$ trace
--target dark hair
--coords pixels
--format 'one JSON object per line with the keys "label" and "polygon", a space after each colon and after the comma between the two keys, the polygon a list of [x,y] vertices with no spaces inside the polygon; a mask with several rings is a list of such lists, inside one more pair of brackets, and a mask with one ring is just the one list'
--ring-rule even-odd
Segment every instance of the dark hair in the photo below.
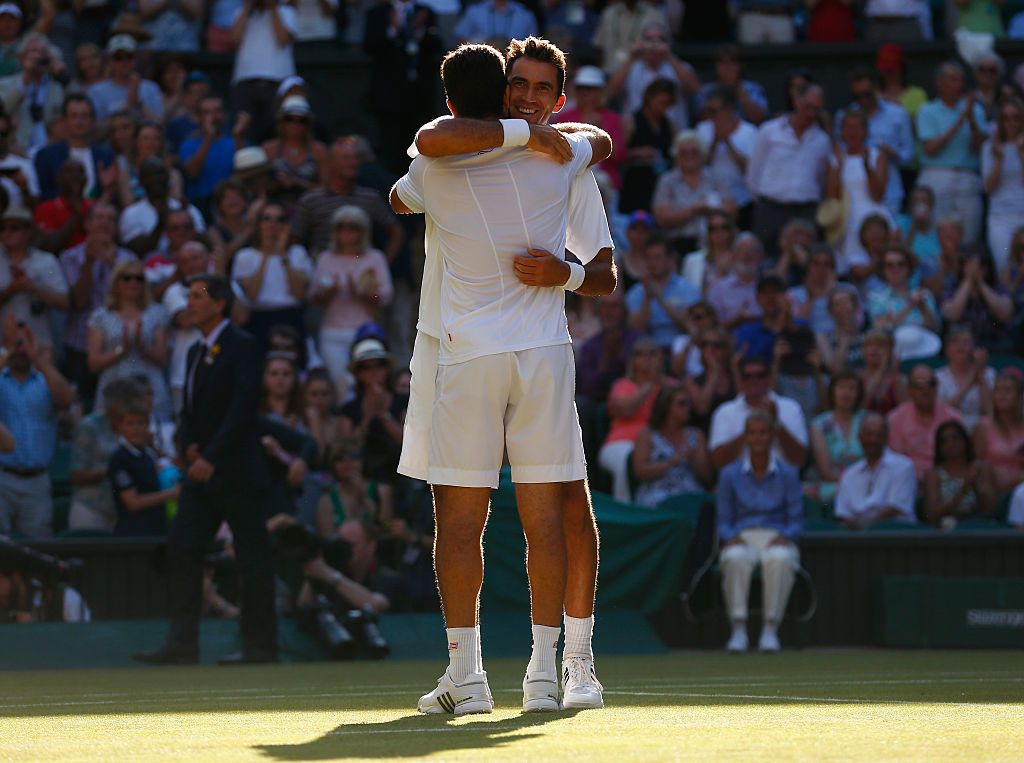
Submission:
{"label": "dark hair", "polygon": [[213,208],[216,211],[225,196],[229,191],[234,191],[241,195],[248,202],[249,195],[243,183],[231,178],[228,178],[217,183],[212,192]]}
{"label": "dark hair", "polygon": [[746,355],[738,362],[738,369],[742,375],[743,371],[753,365],[761,366],[766,369],[770,368],[768,361],[766,361],[764,357],[757,355]]}
{"label": "dark hair", "polygon": [[953,420],[949,420],[941,423],[935,433],[933,465],[937,467],[943,465],[943,458],[940,444],[944,434],[949,429],[955,429],[964,441],[965,447],[965,456],[968,463],[973,463],[975,459],[975,454],[972,441],[964,425],[957,421]]}
{"label": "dark hair", "polygon": [[714,62],[728,61],[741,62],[741,51],[739,46],[734,44],[726,44],[718,47],[714,53]]}
{"label": "dark hair", "polygon": [[[303,391],[299,376],[299,367],[290,353],[281,353],[269,352],[264,360],[263,373],[265,373],[270,364],[278,361],[287,363],[292,371],[294,379],[294,384],[289,394],[286,406],[286,414],[301,419],[304,413],[303,404]],[[269,412],[267,391],[263,386],[261,375],[261,382],[260,413],[265,414]]]}
{"label": "dark hair", "polygon": [[794,111],[796,105],[791,95],[793,81],[799,78],[805,80],[806,83],[813,83],[816,81],[811,72],[805,68],[797,68],[791,70],[787,73],[784,92],[786,107],[786,111],[790,112]]}
{"label": "dark hair", "polygon": [[67,117],[68,108],[71,104],[76,102],[85,103],[88,107],[90,112],[91,118],[95,120],[96,115],[94,106],[91,100],[83,94],[79,93],[71,93],[64,98],[61,109],[61,114],[63,117]]}
{"label": "dark hair", "polygon": [[505,54],[505,72],[506,76],[510,75],[514,64],[519,58],[526,57],[545,63],[551,64],[556,70],[556,86],[558,95],[563,94],[566,75],[566,61],[564,53],[556,46],[546,39],[531,36],[523,40],[511,40]]}
{"label": "dark hair", "polygon": [[301,334],[298,329],[289,324],[279,323],[270,326],[267,336],[268,345],[270,345],[274,337],[284,337],[294,344],[296,351],[294,360],[300,368],[305,368],[308,362],[307,350]]}
{"label": "dark hair", "polygon": [[671,410],[672,402],[676,395],[685,395],[689,400],[689,396],[685,388],[678,386],[666,386],[661,388],[653,404],[648,421],[648,425],[651,430],[656,430],[660,428],[664,425],[668,418],[669,411]]}
{"label": "dark hair", "polygon": [[666,78],[657,78],[649,83],[643,92],[642,103],[646,106],[650,99],[659,94],[670,94],[674,99],[678,97],[676,86],[672,81]]}
{"label": "dark hair", "polygon": [[832,375],[828,385],[827,395],[829,410],[835,409],[835,391],[839,382],[846,381],[854,381],[857,385],[857,394],[854,405],[855,410],[860,409],[865,395],[865,388],[864,381],[858,373],[849,368],[842,368]]}
{"label": "dark hair", "polygon": [[[186,80],[190,67],[190,57],[177,53],[172,52],[160,56],[156,62],[154,68],[153,78],[163,94],[169,94],[164,85],[163,78],[169,68],[175,65],[179,65],[186,70]],[[184,90],[184,81],[182,86]]]}
{"label": "dark hair", "polygon": [[880,85],[880,77],[875,69],[861,65],[852,69],[849,76],[849,82],[852,83],[865,80],[869,80],[872,86],[877,89]]}
{"label": "dark hair", "polygon": [[103,388],[102,399],[106,409],[126,404],[131,400],[139,400],[142,396],[142,391],[134,378],[123,378],[113,380]]}
{"label": "dark hair", "polygon": [[670,257],[675,257],[676,253],[668,239],[659,233],[653,233],[644,245],[644,252],[645,252],[654,247],[662,247]]}
{"label": "dark hair", "polygon": [[776,275],[766,275],[759,280],[756,287],[756,293],[760,294],[765,291],[772,290],[782,293],[786,292],[786,286],[784,281]]}
{"label": "dark hair", "polygon": [[734,89],[723,86],[714,86],[711,90],[705,101],[716,100],[731,111],[736,111],[738,108],[738,100]]}
{"label": "dark hair", "polygon": [[887,234],[891,231],[891,227],[886,217],[877,213],[870,213],[861,222],[858,231],[858,239],[860,244],[866,248],[864,241],[865,230],[872,225],[880,225],[885,228]]}
{"label": "dark hair", "polygon": [[228,280],[222,276],[210,273],[201,273],[189,276],[186,283],[190,286],[195,283],[202,283],[205,287],[208,296],[215,301],[221,301],[225,303],[221,313],[225,318],[229,317],[234,301],[234,293]]}
{"label": "dark hair", "polygon": [[503,113],[506,82],[504,64],[500,52],[491,46],[475,44],[464,44],[446,55],[441,63],[440,73],[448,99],[459,116],[475,118],[485,118],[497,116]]}

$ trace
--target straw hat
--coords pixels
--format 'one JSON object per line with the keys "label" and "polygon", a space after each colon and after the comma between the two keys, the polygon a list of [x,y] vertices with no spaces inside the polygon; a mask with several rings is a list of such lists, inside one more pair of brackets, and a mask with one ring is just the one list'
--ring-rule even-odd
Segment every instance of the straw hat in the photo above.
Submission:
{"label": "straw hat", "polygon": [[844,191],[841,199],[826,199],[819,204],[815,218],[817,225],[823,229],[827,243],[834,248],[840,245],[846,232],[848,222],[850,202],[849,194]]}

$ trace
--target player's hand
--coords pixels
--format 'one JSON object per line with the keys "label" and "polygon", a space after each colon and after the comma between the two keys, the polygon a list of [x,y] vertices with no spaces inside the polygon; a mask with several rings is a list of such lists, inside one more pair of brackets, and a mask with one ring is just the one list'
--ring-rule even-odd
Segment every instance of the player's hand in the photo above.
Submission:
{"label": "player's hand", "polygon": [[215,468],[213,464],[200,456],[190,466],[187,473],[187,478],[193,482],[202,483],[206,483],[213,477]]}
{"label": "player's hand", "polygon": [[563,164],[571,160],[573,156],[572,148],[564,135],[559,131],[550,125],[530,124],[530,138],[527,144],[527,148],[548,155]]}
{"label": "player's hand", "polygon": [[527,256],[518,256],[514,258],[514,270],[518,279],[525,285],[543,287],[560,287],[565,284],[570,274],[568,265],[560,258],[556,257],[544,250],[536,249],[529,249]]}

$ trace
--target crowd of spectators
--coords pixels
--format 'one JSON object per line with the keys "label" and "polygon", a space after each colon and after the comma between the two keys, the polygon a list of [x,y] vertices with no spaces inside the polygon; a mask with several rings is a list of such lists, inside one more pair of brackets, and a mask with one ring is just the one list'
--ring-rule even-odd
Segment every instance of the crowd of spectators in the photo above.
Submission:
{"label": "crowd of spectators", "polygon": [[[441,112],[436,66],[443,51],[461,41],[504,43],[541,32],[571,53],[566,105],[555,120],[591,122],[612,135],[616,150],[596,169],[616,243],[619,289],[601,300],[569,296],[566,304],[578,365],[577,403],[594,484],[643,511],[683,494],[719,491],[719,531],[733,623],[739,623],[750,567],[764,565],[775,598],[765,604],[778,623],[792,576],[804,502],[818,503],[845,528],[1003,520],[1024,526],[1024,376],[1016,359],[1024,292],[1024,103],[1019,82],[992,51],[941,64],[930,81],[910,82],[901,43],[933,38],[939,29],[1024,37],[1024,17],[1002,18],[993,0],[955,0],[939,19],[927,0],[611,3],[487,0],[463,7],[447,0],[368,2],[245,0],[66,4],[0,2],[0,305],[4,364],[0,380],[0,532],[43,538],[56,532],[160,535],[173,513],[181,471],[173,433],[186,382],[187,349],[200,338],[186,308],[188,277],[209,271],[228,277],[238,298],[231,318],[257,338],[266,353],[261,422],[277,480],[269,522],[275,530],[299,522],[346,551],[315,574],[344,588],[357,606],[417,605],[432,599],[430,501],[424,486],[397,476],[417,299],[413,262],[422,252],[420,223],[395,218],[385,200],[416,127]],[[371,63],[369,113],[377,120],[373,136],[327,134],[311,108],[309,86],[296,69],[294,50],[299,46],[361,46]],[[876,56],[850,68],[847,93],[827,93],[808,70],[794,69],[782,93],[770,93],[743,64],[742,44],[798,41],[880,43]],[[201,50],[234,57],[230,87],[220,92],[190,54]],[[59,450],[70,450],[70,505],[53,513],[51,467]],[[723,42],[705,79],[681,56],[689,41]],[[208,611],[233,613],[208,580]],[[849,104],[830,115],[824,104],[838,99]]]}

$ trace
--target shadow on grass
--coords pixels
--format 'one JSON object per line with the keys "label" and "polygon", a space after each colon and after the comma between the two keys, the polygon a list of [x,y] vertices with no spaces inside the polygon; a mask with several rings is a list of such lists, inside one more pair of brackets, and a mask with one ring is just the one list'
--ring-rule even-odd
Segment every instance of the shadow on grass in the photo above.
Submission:
{"label": "shadow on grass", "polygon": [[[541,736],[539,728],[552,722],[571,717],[580,711],[567,711],[558,713],[536,713],[493,719],[483,715],[457,719],[451,716],[416,714],[381,723],[343,724],[313,741],[292,745],[262,745],[253,748],[273,760],[292,761],[387,757],[422,757],[461,750],[492,750]],[[538,729],[538,733],[522,733],[529,729]]]}

